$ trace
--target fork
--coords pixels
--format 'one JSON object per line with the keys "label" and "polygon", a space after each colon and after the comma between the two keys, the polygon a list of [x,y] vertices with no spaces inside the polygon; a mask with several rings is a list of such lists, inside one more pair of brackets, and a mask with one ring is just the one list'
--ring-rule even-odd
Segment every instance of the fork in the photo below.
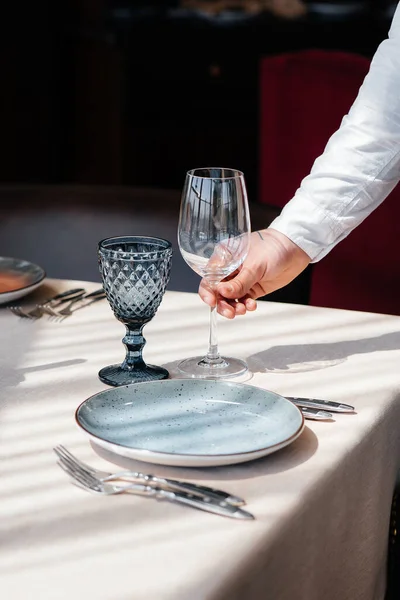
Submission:
{"label": "fork", "polygon": [[45,301],[43,304],[39,304],[29,311],[24,310],[21,306],[12,306],[8,307],[11,312],[17,316],[34,320],[42,317],[44,313],[49,308],[55,303],[60,304],[68,300],[79,297],[85,293],[85,290],[82,288],[76,288],[60,293],[58,293],[54,296]]}
{"label": "fork", "polygon": [[95,493],[106,495],[112,495],[122,493],[129,490],[135,491],[136,487],[140,490],[145,486],[133,483],[126,483],[123,485],[115,485],[111,483],[104,482],[97,477],[79,468],[78,466],[64,462],[60,460],[56,463],[74,480],[73,483],[79,487],[87,489]]}
{"label": "fork", "polygon": [[[85,293],[77,297],[72,299],[67,306],[59,310],[55,310],[55,308],[49,305],[46,310],[47,313],[56,320],[62,320],[67,317],[72,315],[75,310],[77,310],[104,298],[105,298],[105,293],[103,288],[101,288],[89,293]],[[78,307],[73,310],[73,308],[77,302],[82,302],[84,303]],[[89,300],[87,302],[83,302],[83,301]]]}
{"label": "fork", "polygon": [[223,491],[214,488],[168,478],[162,478],[152,475],[127,470],[114,473],[107,472],[95,469],[79,460],[62,445],[58,445],[53,449],[59,459],[59,467],[73,469],[83,477],[87,476],[96,478],[103,483],[109,483],[119,480],[132,480],[143,485],[158,486],[164,489],[182,491],[202,497],[225,502],[233,506],[241,506],[245,504],[244,500]]}
{"label": "fork", "polygon": [[239,519],[250,520],[254,519],[254,515],[237,506],[230,504],[221,498],[215,499],[203,496],[196,496],[190,493],[184,491],[172,490],[146,484],[132,483],[123,485],[116,485],[111,483],[107,483],[90,474],[85,472],[76,466],[67,465],[59,461],[58,463],[61,467],[70,477],[73,483],[78,487],[96,494],[105,496],[116,495],[126,492],[142,496],[152,497],[158,500],[166,500],[186,505],[208,512],[223,516]]}

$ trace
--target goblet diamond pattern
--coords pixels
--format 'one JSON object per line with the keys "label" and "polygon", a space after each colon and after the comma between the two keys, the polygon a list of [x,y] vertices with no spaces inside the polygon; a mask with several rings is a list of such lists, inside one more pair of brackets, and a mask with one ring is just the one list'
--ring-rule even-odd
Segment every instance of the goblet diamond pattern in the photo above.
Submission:
{"label": "goblet diamond pattern", "polygon": [[131,262],[127,263],[121,259],[114,262],[106,261],[102,267],[103,283],[110,305],[117,318],[134,319],[142,318],[149,319],[154,315],[160,304],[169,278],[170,264],[158,259],[157,265],[149,261],[155,260],[150,257],[144,264]]}

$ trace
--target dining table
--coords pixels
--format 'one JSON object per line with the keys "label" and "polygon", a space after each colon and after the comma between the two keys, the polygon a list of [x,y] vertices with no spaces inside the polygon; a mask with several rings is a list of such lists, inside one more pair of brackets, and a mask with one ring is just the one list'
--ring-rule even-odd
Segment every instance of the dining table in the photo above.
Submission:
{"label": "dining table", "polygon": [[[306,420],[303,432],[291,444],[265,457],[239,464],[199,467],[150,464],[124,457],[97,445],[77,425],[74,412],[84,400],[108,388],[97,376],[103,366],[123,360],[123,328],[105,298],[60,321],[44,316],[34,321],[17,317],[5,305],[0,307],[1,356],[0,361],[0,446],[1,468],[0,505],[0,596],[14,600],[336,600],[384,600],[387,586],[388,543],[393,493],[400,464],[400,317],[262,300],[256,310],[233,320],[218,318],[220,351],[246,360],[250,370],[243,384],[272,391],[282,396],[314,397],[354,405],[353,414],[335,413],[329,421]],[[126,468],[213,486],[245,499],[254,520],[235,520],[169,502],[127,494],[104,496],[89,493],[72,484],[58,464],[53,448],[60,443],[89,465],[114,472]],[[171,379],[181,377],[176,365],[184,358],[205,353],[207,347],[209,310],[196,293],[167,290],[155,317],[145,327],[144,360],[167,368]],[[47,278],[40,287],[21,301],[29,306],[55,293],[82,286],[90,292],[98,288],[98,282]]]}

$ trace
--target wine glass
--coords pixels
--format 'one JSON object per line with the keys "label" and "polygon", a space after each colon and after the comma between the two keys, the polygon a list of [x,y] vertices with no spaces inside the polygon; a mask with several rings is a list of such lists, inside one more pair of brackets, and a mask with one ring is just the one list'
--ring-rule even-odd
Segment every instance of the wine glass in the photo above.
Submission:
{"label": "wine glass", "polygon": [[[246,186],[243,172],[234,169],[224,168],[199,168],[187,172],[182,194],[178,230],[178,242],[180,251],[187,264],[206,281],[210,288],[215,291],[218,283],[236,270],[246,258],[249,249],[251,228]],[[186,359],[178,364],[178,369],[187,376],[195,378],[224,378],[238,376],[244,374],[248,368],[246,363],[238,358],[224,357],[219,354],[217,336],[217,310],[214,306],[210,311],[209,349],[206,355]]]}
{"label": "wine glass", "polygon": [[120,236],[101,240],[98,246],[98,261],[105,294],[117,320],[125,325],[126,334],[122,341],[126,349],[126,357],[122,364],[104,367],[99,372],[99,379],[108,385],[117,386],[146,381],[166,379],[170,373],[163,367],[146,364],[143,359],[142,352],[146,341],[142,334],[144,326],[153,318],[161,302],[170,277],[172,254],[171,242],[160,238],[140,236]]}

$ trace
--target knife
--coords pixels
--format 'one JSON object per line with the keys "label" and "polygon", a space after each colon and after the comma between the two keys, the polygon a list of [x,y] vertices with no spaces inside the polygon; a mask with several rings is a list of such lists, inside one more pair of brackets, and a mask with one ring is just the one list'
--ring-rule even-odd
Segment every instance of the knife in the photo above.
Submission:
{"label": "knife", "polygon": [[346,413],[355,411],[355,407],[347,404],[331,401],[312,398],[292,397],[284,396],[289,400],[299,407],[320,409],[335,412],[339,412]]}
{"label": "knife", "polygon": [[[115,491],[107,493],[109,494],[117,494],[126,492],[142,496],[151,497],[160,500],[166,500],[172,502],[183,504],[208,512],[227,517],[244,520],[253,520],[256,518],[251,513],[237,506],[230,504],[224,500],[217,500],[209,498],[204,498],[181,491],[173,491],[147,485],[133,483],[126,486],[113,485]],[[83,487],[80,483],[74,482],[79,487]]]}
{"label": "knife", "polygon": [[175,492],[152,488],[157,498],[164,499],[169,501],[184,504],[208,512],[227,517],[244,520],[253,520],[256,518],[250,512],[246,511],[239,507],[235,506],[223,501],[212,501],[193,496],[183,492]]}

